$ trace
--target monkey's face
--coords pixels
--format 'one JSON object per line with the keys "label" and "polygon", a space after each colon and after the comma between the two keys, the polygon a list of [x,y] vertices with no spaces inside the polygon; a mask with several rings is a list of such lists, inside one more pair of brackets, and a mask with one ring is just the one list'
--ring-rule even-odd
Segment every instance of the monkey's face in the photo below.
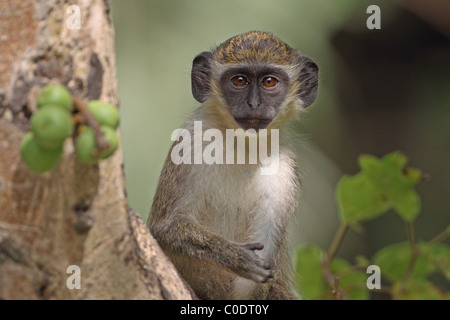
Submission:
{"label": "monkey's face", "polygon": [[279,39],[268,33],[254,31],[236,36],[226,41],[212,52],[203,52],[194,59],[192,71],[192,92],[195,99],[202,103],[211,98],[215,108],[225,108],[227,114],[233,118],[237,125],[246,130],[251,128],[257,130],[267,127],[273,122],[276,127],[292,114],[298,108],[306,107],[313,103],[317,95],[318,81],[318,67],[311,59],[302,55]]}
{"label": "monkey's face", "polygon": [[286,98],[289,86],[289,77],[281,68],[261,65],[239,65],[228,68],[222,75],[219,81],[221,91],[227,107],[235,120],[242,128],[246,130],[251,128],[257,130],[265,128],[270,124],[279,112],[280,107]]}

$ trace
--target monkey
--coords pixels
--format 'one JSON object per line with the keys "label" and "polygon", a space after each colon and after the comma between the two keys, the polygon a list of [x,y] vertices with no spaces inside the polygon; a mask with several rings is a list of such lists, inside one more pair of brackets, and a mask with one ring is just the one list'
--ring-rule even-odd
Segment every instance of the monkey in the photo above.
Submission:
{"label": "monkey", "polygon": [[[192,64],[191,81],[193,97],[202,104],[184,124],[183,128],[194,135],[195,121],[202,121],[202,133],[209,129],[216,129],[224,133],[229,129],[259,136],[264,129],[271,133],[273,129],[279,130],[278,171],[271,175],[262,175],[258,169],[265,165],[258,159],[257,163],[223,164],[175,164],[168,155],[160,176],[147,224],[153,236],[200,299],[292,299],[296,298],[292,267],[287,246],[287,225],[293,215],[301,191],[297,158],[284,128],[286,123],[295,118],[316,100],[318,85],[318,66],[313,60],[292,48],[271,33],[259,31],[251,31],[230,38],[212,50],[203,52],[195,57]],[[175,140],[169,154],[177,144]]]}

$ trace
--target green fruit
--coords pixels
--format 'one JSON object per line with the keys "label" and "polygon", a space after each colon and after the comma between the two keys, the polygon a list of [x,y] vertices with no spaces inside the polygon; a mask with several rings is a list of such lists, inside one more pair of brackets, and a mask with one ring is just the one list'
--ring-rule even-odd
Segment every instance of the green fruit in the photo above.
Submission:
{"label": "green fruit", "polygon": [[117,108],[110,104],[97,100],[93,100],[88,103],[88,108],[92,113],[99,123],[101,125],[109,126],[114,129],[116,128],[119,122],[119,112]]}
{"label": "green fruit", "polygon": [[99,161],[99,159],[103,159],[109,157],[114,153],[118,146],[118,139],[116,134],[114,130],[107,126],[103,126],[100,128],[104,135],[106,141],[109,145],[108,149],[103,151],[100,155],[96,154],[97,150],[97,144],[94,131],[91,127],[86,126],[82,132],[79,135],[76,141],[76,152],[81,162],[88,164],[93,164]]}
{"label": "green fruit", "polygon": [[65,139],[71,135],[73,130],[73,123],[70,114],[58,106],[52,105],[47,105],[38,110],[31,118],[31,128],[36,140],[41,147],[51,150],[62,148],[61,147]]}
{"label": "green fruit", "polygon": [[47,150],[43,149],[39,146],[34,138],[34,134],[30,132],[26,134],[21,143],[21,155],[23,160],[29,169],[37,173],[42,173],[51,169],[56,166],[60,159],[62,152],[62,148],[55,150]]}
{"label": "green fruit", "polygon": [[101,130],[104,134],[105,139],[108,144],[109,144],[109,148],[101,153],[100,157],[103,159],[110,157],[117,149],[119,141],[115,131],[110,127],[106,126],[101,126]]}
{"label": "green fruit", "polygon": [[55,105],[60,107],[69,112],[71,111],[72,107],[72,99],[71,95],[67,89],[63,85],[57,84],[49,84],[44,87],[37,96],[37,101],[38,109],[47,105]]}
{"label": "green fruit", "polygon": [[88,127],[84,127],[84,129],[79,135],[76,140],[76,152],[81,162],[88,164],[94,164],[99,160],[99,156],[94,156],[94,152],[96,148],[96,142],[94,132],[92,128]]}

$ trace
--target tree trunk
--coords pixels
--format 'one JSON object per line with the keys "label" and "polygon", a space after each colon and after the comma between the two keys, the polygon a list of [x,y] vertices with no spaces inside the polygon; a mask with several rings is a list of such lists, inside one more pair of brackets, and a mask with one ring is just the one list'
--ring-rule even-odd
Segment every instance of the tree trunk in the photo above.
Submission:
{"label": "tree trunk", "polygon": [[[20,141],[29,129],[30,110],[27,106],[27,97],[32,87],[56,81],[66,85],[73,94],[87,100],[98,99],[118,105],[113,31],[108,2],[103,0],[83,0],[67,2],[62,0],[2,0],[0,4],[0,299],[192,299],[191,291],[158,246],[139,216],[127,206],[123,167],[123,157],[121,148],[111,157],[92,166],[82,164],[77,160],[72,139],[66,139],[64,153],[58,166],[48,173],[39,175],[29,171],[20,158]],[[70,289],[67,283],[72,274],[66,269],[72,265],[80,266],[81,289]],[[69,29],[67,23],[75,11],[66,12],[69,5],[77,5],[80,10],[80,29]]]}

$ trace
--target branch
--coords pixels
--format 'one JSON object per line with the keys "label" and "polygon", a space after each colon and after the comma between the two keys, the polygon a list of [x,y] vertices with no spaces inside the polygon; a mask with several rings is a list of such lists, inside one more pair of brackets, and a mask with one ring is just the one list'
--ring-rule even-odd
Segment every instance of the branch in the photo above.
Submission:
{"label": "branch", "polygon": [[333,274],[330,269],[330,265],[331,261],[326,257],[322,262],[322,268],[324,277],[331,289],[332,294],[335,300],[349,300],[348,296],[343,290],[339,289],[339,277]]}
{"label": "branch", "polygon": [[342,222],[341,222],[335,235],[330,245],[329,249],[327,253],[327,257],[329,261],[333,261],[332,260],[335,256],[345,236],[348,229],[348,225],[346,223]]}

